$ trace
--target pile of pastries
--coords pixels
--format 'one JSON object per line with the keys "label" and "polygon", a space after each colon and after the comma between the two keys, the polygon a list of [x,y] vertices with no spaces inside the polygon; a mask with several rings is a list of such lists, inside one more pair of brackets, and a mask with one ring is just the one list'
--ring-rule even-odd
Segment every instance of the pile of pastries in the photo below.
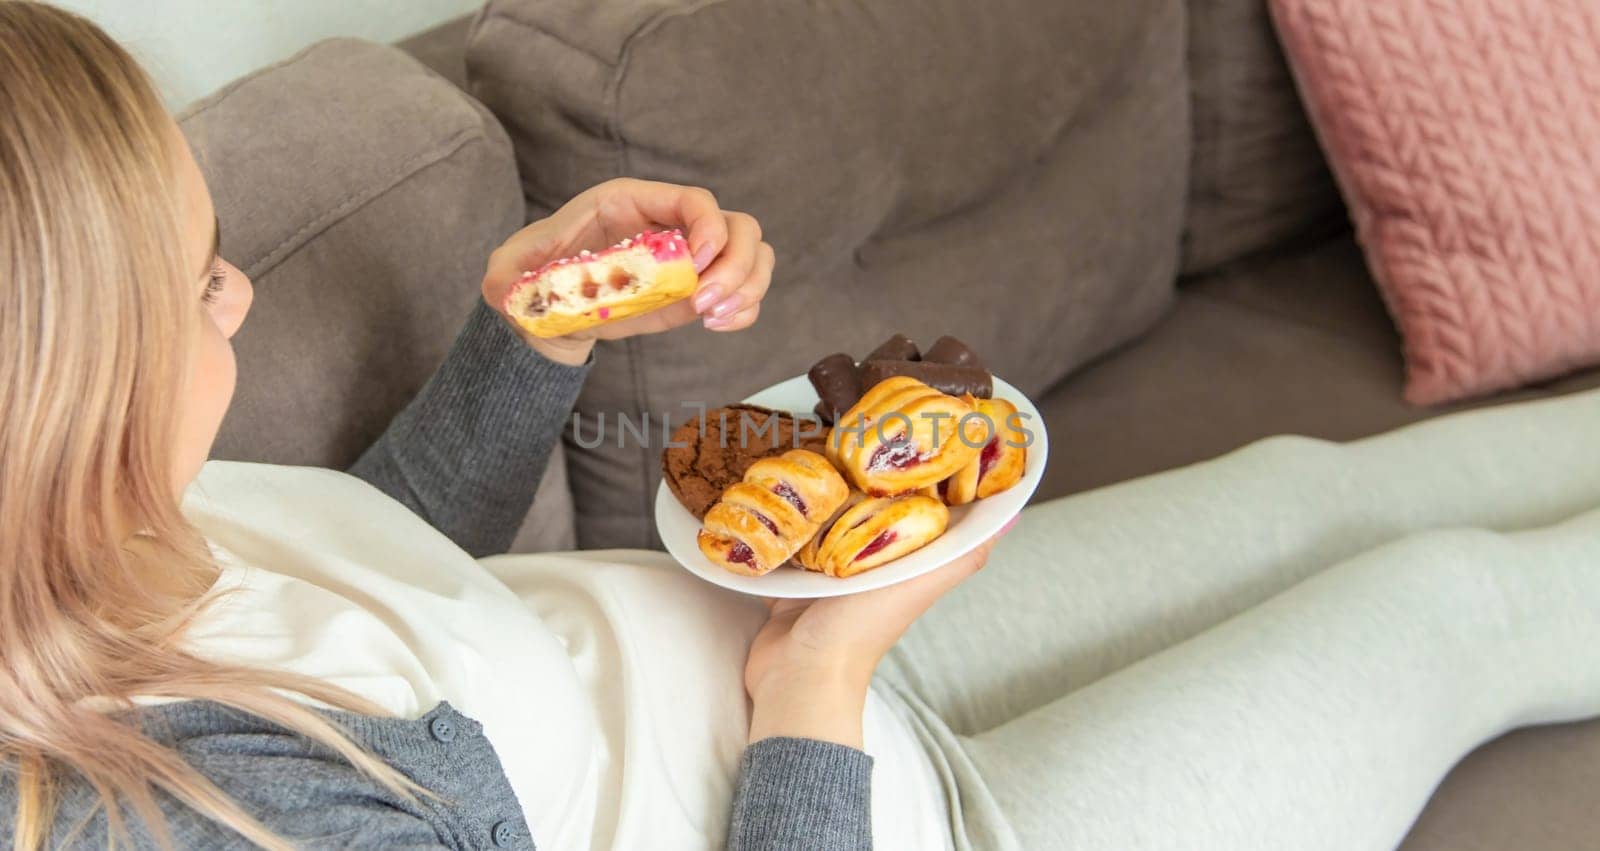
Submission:
{"label": "pile of pastries", "polygon": [[[808,373],[820,399],[816,410],[821,446],[799,440],[788,450],[769,442],[728,452],[726,412],[773,417],[789,416],[746,405],[715,410],[681,427],[676,436],[703,435],[699,443],[675,440],[662,462],[671,491],[703,522],[697,542],[707,558],[731,572],[761,576],[787,563],[841,579],[874,569],[927,545],[946,531],[951,507],[997,494],[1017,484],[1024,474],[1029,437],[1015,405],[992,397],[992,378],[974,352],[956,339],[944,336],[924,353],[903,335],[896,335],[859,362],[843,352],[820,360]],[[703,438],[709,422],[722,419],[720,452]],[[711,499],[711,481],[725,482]]]}

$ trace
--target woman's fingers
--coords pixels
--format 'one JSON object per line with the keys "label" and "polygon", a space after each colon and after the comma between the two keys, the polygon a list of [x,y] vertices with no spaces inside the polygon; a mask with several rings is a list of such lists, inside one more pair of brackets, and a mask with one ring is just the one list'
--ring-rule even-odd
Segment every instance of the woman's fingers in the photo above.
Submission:
{"label": "woman's fingers", "polygon": [[994,546],[1005,530],[1004,529],[969,552],[946,565],[905,582],[856,595],[879,616],[894,627],[896,636],[947,592],[975,573],[985,565]]}
{"label": "woman's fingers", "polygon": [[552,218],[532,223],[514,233],[498,248],[490,254],[481,288],[483,297],[488,304],[498,309],[512,286],[522,274],[562,255],[564,248],[558,222]]}
{"label": "woman's fingers", "polygon": [[813,601],[809,599],[799,598],[763,598],[770,613],[775,616],[797,613],[805,610]]}
{"label": "woman's fingers", "polygon": [[769,243],[762,242],[757,245],[755,263],[749,274],[734,292],[714,305],[705,314],[705,327],[711,330],[722,331],[742,330],[755,322],[759,314],[761,304],[771,284],[776,257]]}
{"label": "woman's fingers", "polygon": [[706,328],[717,331],[733,331],[745,329],[755,322],[759,314],[761,304],[770,286],[775,264],[775,257],[772,247],[764,241],[757,245],[754,266],[741,284],[729,295],[713,305],[703,313]]}
{"label": "woman's fingers", "polygon": [[761,228],[754,218],[746,213],[726,213],[727,241],[720,253],[701,275],[701,283],[692,299],[696,311],[706,318],[724,318],[756,303],[759,299],[750,300],[745,284],[752,277],[761,254]]}
{"label": "woman's fingers", "polygon": [[602,184],[594,189],[598,194],[597,215],[601,222],[625,236],[631,236],[633,231],[654,226],[676,227],[684,229],[698,271],[705,271],[724,249],[730,239],[729,225],[714,195],[706,189],[652,181],[617,179]]}
{"label": "woman's fingers", "polygon": [[757,304],[747,308],[742,309],[735,313],[724,317],[708,318],[704,321],[704,326],[709,330],[721,332],[739,331],[749,327],[754,324],[759,315],[761,305]]}
{"label": "woman's fingers", "polygon": [[951,563],[907,583],[911,584],[920,580],[928,580],[920,586],[912,589],[911,596],[925,599],[922,609],[928,607],[941,596],[985,566],[999,535],[985,541],[971,551]]}
{"label": "woman's fingers", "polygon": [[1015,527],[1020,518],[1019,514],[1006,523],[999,531],[968,553],[951,563],[918,579],[930,578],[926,591],[932,595],[926,603],[929,605],[960,583],[985,567],[996,544]]}

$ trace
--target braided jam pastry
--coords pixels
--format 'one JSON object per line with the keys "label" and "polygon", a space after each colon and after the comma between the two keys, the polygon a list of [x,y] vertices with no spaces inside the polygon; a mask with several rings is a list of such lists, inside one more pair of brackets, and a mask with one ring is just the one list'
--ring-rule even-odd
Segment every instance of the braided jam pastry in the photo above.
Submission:
{"label": "braided jam pastry", "polygon": [[1027,434],[1023,431],[1016,406],[1002,399],[975,399],[968,396],[967,400],[989,425],[988,432],[992,436],[972,461],[938,486],[938,494],[949,506],[961,505],[997,494],[1017,484],[1025,472]]}
{"label": "braided jam pastry", "polygon": [[729,486],[706,514],[697,541],[702,552],[712,561],[734,573],[760,576],[787,562],[817,531],[823,521],[833,514],[850,493],[845,481],[825,458],[813,452],[796,449],[775,458],[760,459],[749,467],[742,481]]}
{"label": "braided jam pastry", "polygon": [[974,409],[969,402],[940,392],[913,378],[898,376],[883,380],[869,389],[851,409],[839,418],[828,438],[828,459],[848,475],[857,487],[871,496],[892,496],[914,492],[938,484],[977,458],[986,432],[983,422],[968,416]]}
{"label": "braided jam pastry", "polygon": [[502,308],[523,329],[537,337],[562,336],[608,322],[654,310],[692,294],[699,281],[686,239],[679,230],[642,233],[599,252],[583,251],[577,256],[556,260],[534,271],[524,273],[509,291]]}
{"label": "braided jam pastry", "polygon": [[889,498],[862,498],[843,510],[799,552],[797,559],[804,568],[839,578],[846,578],[880,566],[915,551],[939,537],[946,529],[949,519],[949,509],[939,500],[918,494]]}
{"label": "braided jam pastry", "polygon": [[794,564],[805,569],[820,572],[821,568],[817,566],[817,553],[827,533],[844,513],[867,498],[861,491],[851,490],[846,499],[834,513],[822,523],[818,530],[802,547],[793,558]]}

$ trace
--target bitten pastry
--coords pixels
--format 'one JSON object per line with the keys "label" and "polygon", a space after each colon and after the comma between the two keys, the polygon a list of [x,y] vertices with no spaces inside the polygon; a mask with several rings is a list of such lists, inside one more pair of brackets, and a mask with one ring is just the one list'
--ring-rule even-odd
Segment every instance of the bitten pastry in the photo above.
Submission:
{"label": "bitten pastry", "polygon": [[893,498],[872,498],[859,501],[842,511],[818,538],[820,542],[802,549],[799,558],[805,568],[839,578],[846,578],[880,566],[915,551],[939,537],[948,525],[949,511],[939,500],[922,495],[910,495]]}
{"label": "bitten pastry", "polygon": [[503,305],[504,312],[529,333],[540,338],[562,336],[609,322],[654,310],[692,294],[699,281],[686,239],[679,230],[642,233],[599,252],[582,251],[578,256],[556,260],[535,271],[526,272],[510,289]]}
{"label": "bitten pastry", "polygon": [[914,379],[902,376],[887,379],[871,387],[855,405],[839,418],[827,440],[827,457],[869,496],[892,496],[914,492],[947,479],[976,458],[983,444],[984,423],[968,416],[974,410],[969,402],[938,391]]}
{"label": "bitten pastry", "polygon": [[997,494],[1017,484],[1025,471],[1028,436],[1023,429],[1016,406],[1002,399],[977,399],[968,397],[967,401],[987,420],[986,431],[992,436],[972,461],[939,486],[938,491],[946,503],[952,506],[961,505]]}
{"label": "bitten pastry", "polygon": [[831,516],[850,494],[844,480],[825,458],[807,450],[792,450],[776,458],[761,459],[750,466],[742,481],[729,487],[707,513],[697,539],[701,551],[714,562],[732,572],[747,575],[764,575],[790,559],[815,533],[825,519]]}

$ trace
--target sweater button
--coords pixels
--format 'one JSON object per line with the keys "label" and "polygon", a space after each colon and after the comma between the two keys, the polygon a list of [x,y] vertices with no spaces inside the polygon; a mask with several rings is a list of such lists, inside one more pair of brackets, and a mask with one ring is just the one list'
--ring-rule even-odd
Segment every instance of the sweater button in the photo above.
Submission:
{"label": "sweater button", "polygon": [[429,729],[432,736],[441,743],[449,743],[454,739],[457,733],[457,729],[452,721],[444,716],[437,716],[430,722]]}
{"label": "sweater button", "polygon": [[514,845],[518,837],[517,827],[510,821],[506,820],[495,824],[491,831],[491,839],[497,847],[508,848]]}

